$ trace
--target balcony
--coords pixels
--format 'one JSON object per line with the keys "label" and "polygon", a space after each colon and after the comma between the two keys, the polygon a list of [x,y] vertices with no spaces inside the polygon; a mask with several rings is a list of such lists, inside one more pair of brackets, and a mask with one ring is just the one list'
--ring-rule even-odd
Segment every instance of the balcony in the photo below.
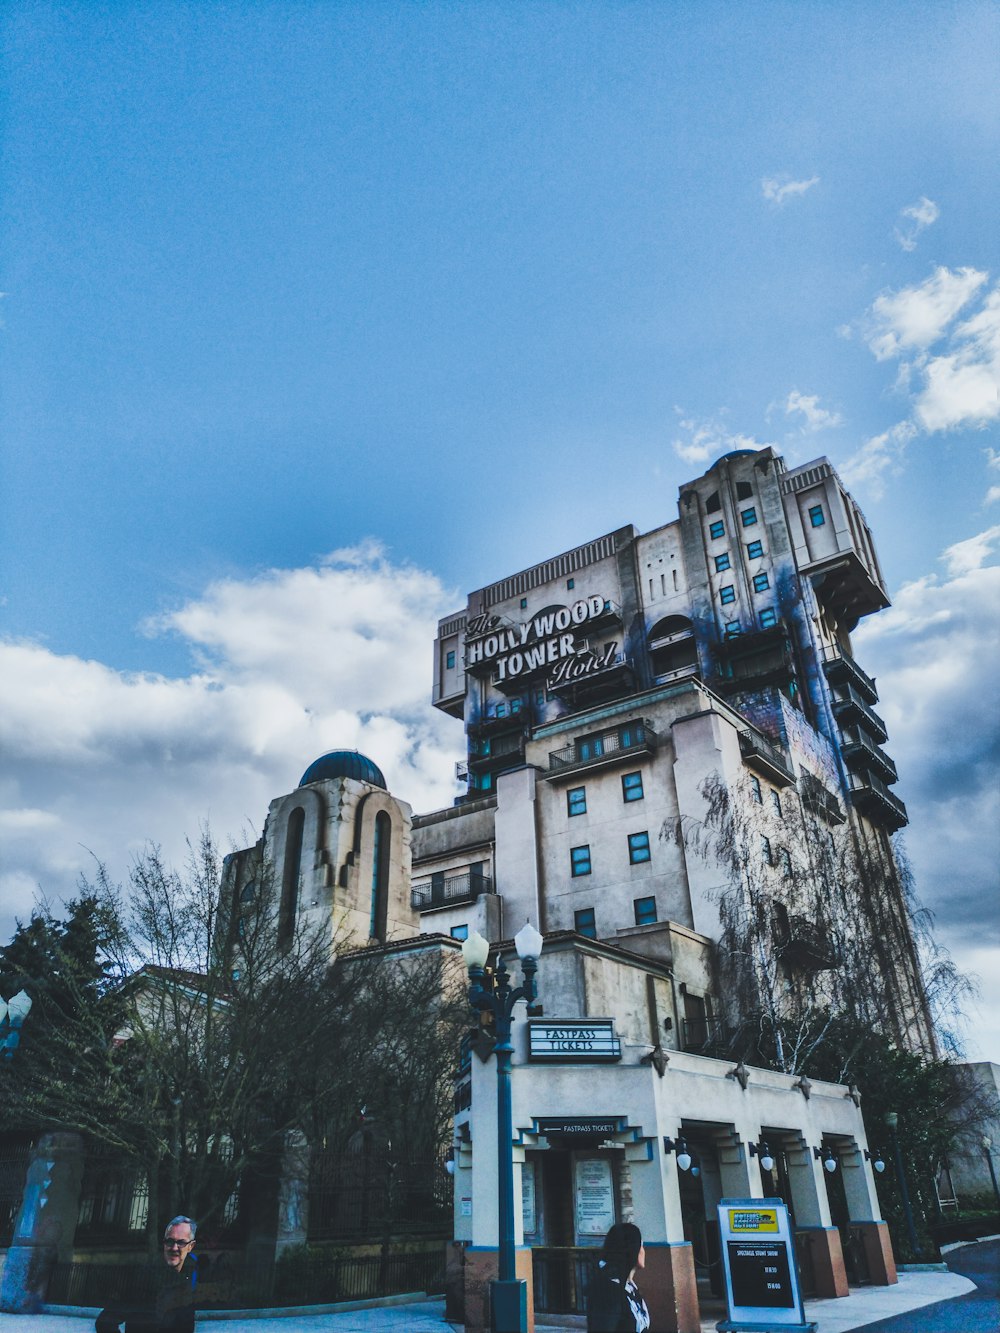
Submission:
{"label": "balcony", "polygon": [[716,1047],[721,1043],[725,1035],[724,1025],[719,1018],[698,1017],[681,1019],[682,1031],[682,1045],[684,1051],[694,1053],[703,1051],[707,1048]]}
{"label": "balcony", "polygon": [[823,971],[837,966],[839,960],[837,951],[824,929],[815,922],[803,916],[791,915],[786,918],[776,930],[776,944],[782,961],[794,968],[806,971]]}
{"label": "balcony", "polygon": [[787,756],[781,748],[766,740],[759,733],[749,730],[739,732],[740,751],[745,765],[777,786],[785,787],[793,784],[795,779]]}
{"label": "balcony", "polygon": [[877,702],[878,696],[875,680],[864,672],[852,657],[838,648],[830,647],[824,650],[823,659],[823,669],[829,682],[833,684],[843,684],[852,685],[869,705]]}
{"label": "balcony", "polygon": [[515,731],[519,728],[523,731],[528,719],[528,710],[520,706],[515,709],[510,709],[502,715],[485,715],[467,727],[468,737],[476,740],[487,737],[491,737],[499,733]]}
{"label": "balcony", "polygon": [[572,775],[584,770],[596,769],[634,761],[655,751],[658,739],[655,731],[647,721],[639,719],[610,730],[582,737],[563,749],[550,753],[547,779],[555,780]]}
{"label": "balcony", "polygon": [[848,685],[841,688],[832,701],[832,709],[841,725],[854,723],[862,726],[879,742],[887,741],[888,732],[882,717],[873,710],[854,686]]}
{"label": "balcony", "polygon": [[444,906],[475,901],[482,893],[492,893],[492,879],[483,873],[464,872],[460,874],[435,876],[428,880],[413,884],[411,891],[411,906],[418,911],[424,911]]}
{"label": "balcony", "polygon": [[869,740],[865,732],[852,733],[842,735],[842,751],[845,761],[850,768],[856,771],[870,771],[887,784],[895,783],[898,779],[897,769],[893,760],[879,747]]}
{"label": "balcony", "polygon": [[840,825],[845,822],[846,817],[838,800],[815,775],[805,770],[800,773],[799,789],[802,802],[806,810],[822,819],[827,824]]}
{"label": "balcony", "polygon": [[863,775],[851,773],[847,777],[852,804],[863,814],[892,831],[904,827],[909,821],[904,803],[890,791],[882,781],[872,774]]}
{"label": "balcony", "polygon": [[631,663],[624,653],[584,648],[573,656],[562,659],[553,670],[547,685],[549,694],[558,696],[573,709],[585,706],[606,697],[616,696],[631,691],[634,685],[634,671]]}
{"label": "balcony", "polygon": [[795,676],[795,665],[791,641],[785,628],[779,625],[768,629],[732,636],[713,646],[717,662],[716,687],[722,692],[731,692],[749,687],[756,689],[768,684],[785,684]]}
{"label": "balcony", "polygon": [[467,762],[470,773],[494,772],[524,763],[525,753],[525,737],[522,730],[507,732],[492,736],[471,741]]}

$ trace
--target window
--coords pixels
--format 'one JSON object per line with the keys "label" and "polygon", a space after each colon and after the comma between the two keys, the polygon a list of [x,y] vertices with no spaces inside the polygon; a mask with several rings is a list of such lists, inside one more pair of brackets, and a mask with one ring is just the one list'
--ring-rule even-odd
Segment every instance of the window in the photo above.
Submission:
{"label": "window", "polygon": [[290,947],[293,940],[298,906],[305,812],[301,806],[296,806],[287,819],[282,884],[278,923],[278,946],[284,951]]}
{"label": "window", "polygon": [[651,856],[648,831],[628,835],[629,860],[631,864],[637,864],[648,862]]}
{"label": "window", "polygon": [[753,585],[755,592],[763,592],[769,588],[769,578],[767,572],[763,572],[753,576]]}
{"label": "window", "polygon": [[388,898],[392,829],[391,818],[387,812],[381,811],[375,815],[374,828],[370,915],[370,937],[385,942],[388,919]]}
{"label": "window", "polygon": [[586,813],[587,808],[586,799],[586,790],[584,786],[567,790],[567,816],[574,816]]}
{"label": "window", "polygon": [[446,660],[446,669],[451,669],[455,668],[456,654],[454,650],[447,651]]}
{"label": "window", "polygon": [[783,816],[780,795],[777,790],[771,788],[770,795],[772,807],[776,815],[780,820]]}
{"label": "window", "polygon": [[725,553],[715,556],[715,566],[716,572],[722,572],[730,568],[730,557],[728,553]]}
{"label": "window", "polygon": [[741,521],[744,528],[755,525],[758,521],[755,507],[750,507],[741,511]]}
{"label": "window", "polygon": [[761,834],[760,844],[761,842],[761,854],[766,865],[773,865],[773,858],[770,838]]}
{"label": "window", "polygon": [[451,937],[457,940],[463,941],[468,938],[469,928],[467,924],[461,924],[452,927],[450,931]]}
{"label": "window", "polygon": [[595,911],[592,907],[574,911],[574,927],[577,933],[587,938],[596,939],[596,930]]}
{"label": "window", "polygon": [[622,786],[623,801],[627,803],[644,799],[643,781],[641,772],[631,772],[623,775],[621,780]]}
{"label": "window", "polygon": [[568,590],[573,590],[575,587],[575,578],[568,578],[566,586]]}
{"label": "window", "polygon": [[520,697],[515,695],[510,702],[510,712],[512,716],[518,714],[522,709],[524,700]]}
{"label": "window", "polygon": [[759,778],[754,774],[749,774],[750,789],[753,801],[758,804],[763,804],[762,787]]}
{"label": "window", "polygon": [[739,621],[731,621],[725,623],[725,634],[726,638],[733,638],[738,636],[742,633],[742,628]]}
{"label": "window", "polygon": [[710,539],[715,540],[721,538],[725,535],[725,525],[723,520],[719,520],[712,523],[709,528]]}
{"label": "window", "polygon": [[570,849],[572,878],[591,874],[591,857],[589,844]]}
{"label": "window", "polygon": [[706,512],[711,513],[720,511],[721,503],[718,491],[715,491],[706,499]]}
{"label": "window", "polygon": [[762,628],[766,628],[774,626],[777,622],[777,618],[776,611],[772,608],[766,608],[760,612],[759,620]]}
{"label": "window", "polygon": [[736,600],[736,593],[734,585],[725,585],[720,590],[720,602],[724,605],[732,603]]}
{"label": "window", "polygon": [[761,540],[756,540],[747,544],[747,555],[748,559],[753,560],[758,559],[763,557],[763,545]]}
{"label": "window", "polygon": [[639,926],[651,924],[657,921],[656,897],[646,897],[634,900],[634,912],[635,924]]}
{"label": "window", "polygon": [[736,482],[736,493],[737,499],[742,500],[751,498],[753,494],[753,490],[750,483],[743,481]]}
{"label": "window", "polygon": [[534,697],[535,704],[539,706],[544,705],[545,699],[545,692],[544,688],[539,688],[535,690]]}
{"label": "window", "polygon": [[791,857],[789,851],[785,848],[779,848],[779,865],[785,878],[791,878],[793,873]]}
{"label": "window", "polygon": [[527,609],[528,601],[526,597],[522,597],[520,600],[520,609]]}
{"label": "window", "polygon": [[813,528],[824,526],[825,522],[824,510],[822,505],[816,505],[809,508],[808,512],[810,523]]}
{"label": "window", "polygon": [[508,706],[506,702],[501,702],[496,705],[495,716],[498,718],[505,718],[508,714]]}

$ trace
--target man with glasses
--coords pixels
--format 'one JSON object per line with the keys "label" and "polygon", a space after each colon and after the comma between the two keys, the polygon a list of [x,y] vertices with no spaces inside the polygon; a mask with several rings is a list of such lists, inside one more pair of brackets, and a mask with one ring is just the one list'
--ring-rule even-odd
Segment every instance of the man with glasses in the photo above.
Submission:
{"label": "man with glasses", "polygon": [[96,1333],[119,1333],[124,1322],[125,1333],[193,1333],[195,1318],[196,1257],[192,1254],[197,1229],[196,1222],[185,1216],[177,1216],[168,1223],[164,1233],[162,1253],[164,1262],[145,1274],[144,1296],[134,1301],[123,1301],[111,1305],[101,1312],[96,1321]]}

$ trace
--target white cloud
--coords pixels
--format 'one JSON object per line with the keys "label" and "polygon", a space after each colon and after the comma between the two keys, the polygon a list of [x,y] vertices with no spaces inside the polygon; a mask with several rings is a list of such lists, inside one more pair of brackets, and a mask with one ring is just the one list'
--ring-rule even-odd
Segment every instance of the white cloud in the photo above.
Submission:
{"label": "white cloud", "polygon": [[224,844],[263,822],[270,799],[291,789],[311,760],[332,747],[359,748],[379,763],[392,790],[420,811],[451,803],[455,760],[462,755],[461,728],[430,707],[431,649],[439,616],[454,609],[454,600],[428,572],[392,564],[376,546],[335,553],[314,568],[268,571],[255,578],[222,580],[179,609],[148,624],[148,633],[178,633],[198,657],[197,670],[182,678],[120,672],[102,663],[61,655],[31,642],[0,642],[0,748],[8,774],[0,786],[0,833],[6,834],[0,939],[29,907],[37,885],[55,899],[72,895],[78,874],[92,870],[95,855],[121,877],[133,852],[151,838],[176,860],[183,858],[184,840],[206,817]]}
{"label": "white cloud", "polygon": [[948,326],[987,279],[987,273],[970,268],[953,271],[940,266],[924,283],[892,293],[887,293],[876,299],[870,312],[867,333],[868,344],[878,360],[885,360],[911,352],[923,351],[941,338]]}
{"label": "white cloud", "polygon": [[774,177],[766,177],[761,179],[761,189],[764,198],[779,206],[783,205],[788,199],[800,196],[819,183],[820,177],[815,175],[807,179],[796,180],[785,174]]}
{"label": "white cloud", "polygon": [[940,211],[936,203],[923,195],[916,203],[902,209],[900,215],[905,221],[901,226],[897,226],[894,234],[902,249],[908,252],[915,250],[918,236],[938,219]]}
{"label": "white cloud", "polygon": [[842,424],[842,417],[838,412],[820,408],[818,396],[801,394],[798,390],[791,390],[785,403],[785,411],[787,416],[800,415],[804,421],[804,429],[811,432],[829,428]]}
{"label": "white cloud", "polygon": [[737,432],[732,432],[720,418],[698,419],[684,415],[684,408],[674,407],[678,417],[677,428],[682,433],[673,439],[672,445],[676,454],[689,464],[699,464],[707,462],[733,450],[746,449],[757,450],[766,446],[751,436]]}
{"label": "white cloud", "polygon": [[983,568],[994,549],[1000,541],[1000,524],[990,528],[981,533],[952,545],[944,551],[942,558],[950,576],[957,577]]}
{"label": "white cloud", "polygon": [[928,360],[924,368],[924,385],[916,400],[915,409],[920,424],[929,432],[945,430],[961,425],[981,426],[1000,418],[1000,286],[990,292],[978,313],[954,329],[951,347],[945,352]]}
{"label": "white cloud", "polygon": [[855,454],[839,467],[842,477],[849,487],[865,486],[874,499],[883,497],[887,475],[898,474],[902,468],[902,462],[907,445],[917,433],[916,429],[909,421],[902,421],[883,432],[868,439]]}

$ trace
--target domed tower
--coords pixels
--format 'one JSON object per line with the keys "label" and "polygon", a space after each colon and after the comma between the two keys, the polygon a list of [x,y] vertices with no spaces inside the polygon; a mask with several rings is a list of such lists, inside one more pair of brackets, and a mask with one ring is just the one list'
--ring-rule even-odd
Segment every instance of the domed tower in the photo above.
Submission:
{"label": "domed tower", "polygon": [[410,904],[411,847],[411,807],[390,794],[381,770],[370,758],[354,750],[335,750],[322,755],[307,767],[294,791],[271,801],[262,839],[258,846],[228,858],[222,889],[236,899],[253,888],[254,864],[259,867],[274,900],[278,946],[290,947],[297,931],[317,928],[328,929],[332,946],[359,947],[418,935],[420,919]]}

